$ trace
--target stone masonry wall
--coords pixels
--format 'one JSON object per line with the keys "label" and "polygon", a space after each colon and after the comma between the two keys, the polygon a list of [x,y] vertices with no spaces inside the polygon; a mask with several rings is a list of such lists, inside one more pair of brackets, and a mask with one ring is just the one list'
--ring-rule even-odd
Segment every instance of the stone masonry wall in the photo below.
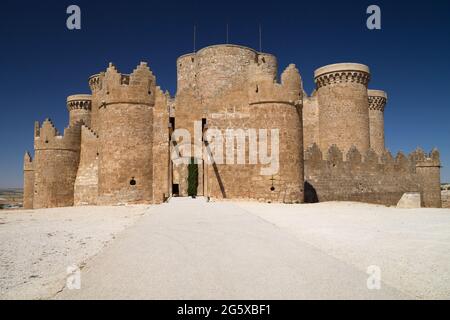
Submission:
{"label": "stone masonry wall", "polygon": [[319,107],[317,99],[317,94],[318,93],[314,92],[311,97],[308,97],[306,93],[303,94],[303,134],[304,144],[305,148],[310,146],[315,143],[318,143],[319,139]]}
{"label": "stone masonry wall", "polygon": [[[405,192],[421,192],[423,198],[423,187],[421,177],[416,170],[418,150],[407,157],[402,153],[398,153],[395,160],[388,151],[379,157],[371,148],[367,153],[362,155],[356,148],[352,148],[347,154],[343,154],[337,146],[331,146],[324,155],[316,144],[305,151],[305,202],[342,201],[355,201],[395,206]],[[433,181],[431,185],[437,185],[440,181]],[[426,202],[423,206],[431,206]]]}
{"label": "stone masonry wall", "polygon": [[347,152],[353,145],[364,153],[370,148],[369,121],[369,104],[367,86],[370,79],[369,67],[359,64],[347,63],[327,66],[321,68],[315,71],[315,78],[319,108],[319,145],[321,149],[326,150],[333,145],[337,145],[342,151]]}
{"label": "stone masonry wall", "polygon": [[33,208],[34,186],[34,164],[32,160],[31,155],[27,152],[26,151],[24,158],[24,176],[23,199],[23,207],[26,209],[31,209]]}
{"label": "stone masonry wall", "polygon": [[153,163],[152,186],[153,194],[152,198],[154,203],[162,203],[170,196],[169,183],[169,168],[170,164],[169,157],[169,114],[168,105],[169,93],[163,93],[158,86],[155,93],[156,95],[153,116],[153,135],[152,148],[153,158],[152,156]]}
{"label": "stone masonry wall", "polygon": [[106,205],[128,203],[151,203],[153,199],[152,181],[153,169],[153,149],[152,145],[153,137],[153,111],[156,87],[155,78],[146,64],[142,63],[129,75],[120,74],[111,63],[103,77],[99,96],[103,102],[100,106],[98,117],[99,151],[99,172],[98,203]]}
{"label": "stone masonry wall", "polygon": [[81,137],[81,142],[80,161],[74,188],[74,205],[78,206],[83,205],[94,205],[97,203],[98,191],[98,137],[96,133],[86,126],[82,126]]}
{"label": "stone masonry wall", "polygon": [[74,202],[74,186],[79,162],[80,150],[81,126],[69,127],[65,130],[63,137],[59,135],[50,120],[44,121],[40,130],[37,130],[35,138],[35,148],[34,171],[35,169],[33,208],[43,208],[73,206]]}

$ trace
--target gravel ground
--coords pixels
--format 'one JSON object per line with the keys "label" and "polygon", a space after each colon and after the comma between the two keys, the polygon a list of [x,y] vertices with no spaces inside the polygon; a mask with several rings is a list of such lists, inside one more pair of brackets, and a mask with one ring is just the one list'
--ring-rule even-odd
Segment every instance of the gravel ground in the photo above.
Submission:
{"label": "gravel ground", "polygon": [[[201,199],[173,199],[171,203],[158,206],[86,207],[9,211],[0,211],[0,299],[146,298],[245,299],[285,298],[320,299],[334,298],[341,299],[450,299],[450,209],[399,209],[367,204],[335,202],[307,205],[288,205],[235,202],[207,203]],[[82,290],[66,290],[67,267],[72,265],[81,267]],[[368,266],[377,266],[381,269],[382,291],[367,291],[366,284]]]}
{"label": "gravel ground", "polygon": [[240,203],[238,206],[285,230],[299,239],[340,260],[345,261],[363,271],[373,265],[380,267],[383,282],[417,299],[450,299],[450,209],[401,209],[357,203],[330,202],[311,205],[275,205],[247,203]]}
{"label": "gravel ground", "polygon": [[136,220],[148,211],[148,206],[126,206],[122,207],[78,207],[32,210],[22,210],[0,211],[0,299],[43,299],[51,297],[65,286],[68,267],[74,265],[82,268],[87,260],[98,253],[114,239],[116,234],[133,224]]}

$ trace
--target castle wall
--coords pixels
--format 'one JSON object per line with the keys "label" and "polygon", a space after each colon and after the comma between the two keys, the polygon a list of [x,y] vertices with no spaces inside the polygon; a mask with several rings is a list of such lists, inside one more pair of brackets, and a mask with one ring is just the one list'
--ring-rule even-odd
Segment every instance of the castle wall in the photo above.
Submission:
{"label": "castle wall", "polygon": [[159,87],[156,90],[156,94],[153,118],[153,138],[152,149],[153,157],[152,155],[153,163],[152,188],[153,194],[152,198],[154,203],[162,203],[170,196],[169,173],[170,162],[169,151],[169,116],[168,101],[169,97],[168,93],[164,94]]}
{"label": "castle wall", "polygon": [[[362,155],[356,148],[352,148],[347,154],[343,154],[339,148],[333,146],[324,154],[316,144],[305,150],[305,202],[344,201],[354,201],[395,206],[405,192],[420,192],[423,199],[435,199],[437,192],[431,191],[432,196],[426,194],[430,188],[434,190],[439,180],[432,178],[424,183],[414,155],[407,157],[400,152],[394,160],[388,151],[379,156],[372,149]],[[428,207],[439,207],[437,202],[433,203],[424,200]]]}
{"label": "castle wall", "polygon": [[[266,66],[257,62],[250,62],[248,69],[248,82],[246,86],[232,86],[233,90],[223,92],[224,100],[216,100],[209,105],[214,107],[214,112],[208,114],[208,130],[217,129],[224,133],[228,129],[245,131],[247,144],[242,147],[239,139],[235,137],[231,146],[223,140],[224,160],[225,164],[208,165],[206,173],[208,194],[213,198],[222,199],[237,199],[292,203],[297,202],[303,202],[303,150],[301,104],[301,81],[300,76],[294,65],[289,66],[282,75],[281,84],[274,82],[273,72],[268,72]],[[268,150],[265,154],[269,155],[277,151],[271,143],[272,137],[271,129],[278,130],[279,167],[271,174],[269,169],[270,164],[262,163],[260,159],[250,162],[250,134],[247,129],[253,130],[253,135],[257,135],[260,141],[260,128],[268,131],[263,135],[268,139]],[[242,164],[236,155],[245,146],[245,158]],[[246,88],[248,93],[242,92],[242,88]],[[234,159],[229,155],[234,153]],[[259,150],[259,155],[264,152]],[[231,158],[229,163],[227,158]]]}
{"label": "castle wall", "polygon": [[153,199],[152,181],[153,171],[153,127],[153,110],[155,98],[155,78],[145,63],[141,63],[129,76],[118,73],[114,66],[110,65],[103,77],[101,91],[99,95],[104,102],[100,107],[98,117],[99,139],[99,165],[98,204],[135,203],[150,203]]}
{"label": "castle wall", "polygon": [[96,132],[98,132],[99,128],[99,110],[103,100],[102,93],[102,87],[103,83],[104,73],[102,73],[91,76],[88,81],[92,93],[91,98],[91,121],[90,128]]}
{"label": "castle wall", "polygon": [[308,97],[304,92],[303,103],[303,132],[304,144],[305,148],[306,148],[319,141],[319,107],[316,92],[314,92],[312,96]]}
{"label": "castle wall", "polygon": [[45,120],[35,138],[35,152],[34,167],[35,171],[34,186],[34,195],[33,204],[34,208],[43,208],[72,206],[74,203],[74,186],[79,162],[80,150],[80,141],[81,131],[80,126],[70,127],[66,128],[63,136],[59,136],[51,121]]}
{"label": "castle wall", "polygon": [[319,145],[321,149],[326,150],[333,145],[337,145],[342,150],[347,151],[353,146],[364,153],[369,149],[370,145],[369,120],[369,106],[367,88],[370,77],[369,68],[363,65],[350,63],[345,63],[326,66],[315,71],[315,78],[319,107]]}
{"label": "castle wall", "polygon": [[445,191],[441,191],[442,207],[443,208],[450,208],[450,190],[443,190]]}
{"label": "castle wall", "polygon": [[441,208],[442,206],[441,194],[440,175],[440,158],[439,154],[437,150],[433,150],[429,158],[424,156],[423,154],[419,155],[417,162],[416,169],[421,186],[422,204],[423,207],[436,208]]}
{"label": "castle wall", "polygon": [[94,205],[97,203],[98,191],[98,136],[91,129],[86,126],[82,126],[81,131],[81,143],[80,160],[76,178],[74,188],[74,205],[78,206],[83,205]]}
{"label": "castle wall", "polygon": [[[170,158],[174,150],[187,147],[192,153],[180,155],[199,160],[198,194],[217,199],[235,199],[290,203],[325,201],[356,201],[395,205],[405,192],[420,192],[423,207],[440,207],[447,199],[441,199],[439,154],[435,149],[429,156],[418,149],[406,158],[401,152],[394,160],[384,145],[384,110],[387,98],[385,91],[367,89],[370,78],[369,68],[365,65],[348,63],[330,65],[315,70],[316,89],[310,98],[304,93],[301,76],[294,65],[288,65],[279,82],[276,56],[240,46],[227,44],[207,47],[177,59],[177,92],[175,100],[156,86],[156,79],[146,64],[142,63],[129,75],[119,73],[112,64],[103,72],[88,78],[92,94],[68,96],[69,126],[61,137],[49,119],[35,129],[35,160],[27,153],[24,159],[24,208],[39,208],[78,205],[104,205],[164,202],[172,193],[172,183],[179,184],[180,196],[187,196],[188,182],[188,164],[175,165]],[[208,164],[202,156],[211,152],[214,146],[223,149],[223,162]],[[171,141],[171,133],[176,129],[187,129],[191,141]],[[202,133],[220,132],[223,140],[213,144],[202,139]],[[266,138],[268,150],[257,150],[256,160],[253,147]],[[267,158],[277,152],[276,162],[262,163],[264,154]],[[237,157],[244,150],[244,159]]]}
{"label": "castle wall", "polygon": [[26,209],[31,209],[33,208],[34,186],[34,164],[30,155],[27,151],[24,157],[24,176],[23,199],[23,207]]}
{"label": "castle wall", "polygon": [[369,100],[369,112],[370,134],[370,145],[373,150],[379,154],[382,154],[385,150],[384,118],[384,113],[385,107],[387,100],[387,96],[385,92],[378,90],[368,90]]}

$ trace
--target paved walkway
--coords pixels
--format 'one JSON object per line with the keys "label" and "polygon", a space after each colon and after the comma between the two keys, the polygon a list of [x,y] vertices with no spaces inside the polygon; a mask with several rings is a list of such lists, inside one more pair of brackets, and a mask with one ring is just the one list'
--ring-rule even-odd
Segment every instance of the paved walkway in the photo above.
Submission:
{"label": "paved walkway", "polygon": [[132,227],[122,232],[113,243],[88,263],[81,273],[81,290],[65,290],[56,296],[57,299],[332,299],[395,299],[408,298],[398,291],[384,284],[380,291],[367,289],[367,274],[344,262],[336,259],[291,235],[288,231],[269,222],[232,203],[207,203],[202,199],[179,198],[163,205],[154,207]]}

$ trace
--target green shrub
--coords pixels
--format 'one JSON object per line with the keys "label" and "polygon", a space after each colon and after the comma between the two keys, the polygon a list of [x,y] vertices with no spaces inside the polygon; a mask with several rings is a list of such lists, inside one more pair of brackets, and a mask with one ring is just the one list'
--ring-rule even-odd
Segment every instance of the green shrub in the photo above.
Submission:
{"label": "green shrub", "polygon": [[188,166],[188,196],[194,197],[197,196],[198,180],[198,166],[195,162],[195,158],[191,158],[190,164]]}

